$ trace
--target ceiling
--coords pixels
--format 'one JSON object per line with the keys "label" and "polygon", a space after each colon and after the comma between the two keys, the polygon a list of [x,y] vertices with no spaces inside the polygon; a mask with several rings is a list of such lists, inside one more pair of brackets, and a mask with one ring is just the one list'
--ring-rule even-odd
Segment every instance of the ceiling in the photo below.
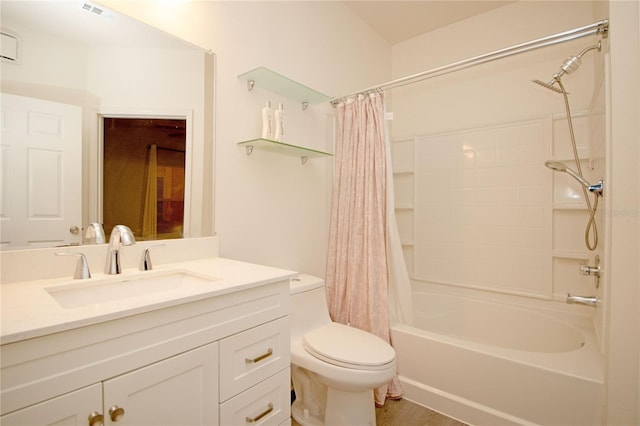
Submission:
{"label": "ceiling", "polygon": [[73,0],[41,0],[37,1],[13,0],[0,0],[0,7],[3,27],[6,21],[19,24],[36,29],[40,32],[55,34],[60,38],[69,40],[82,45],[93,46],[164,48],[185,48],[188,43],[158,29],[142,24],[138,21],[125,15],[113,13],[107,9],[89,1]]}
{"label": "ceiling", "polygon": [[[13,20],[30,21],[42,31],[54,26],[58,34],[69,33],[68,37],[89,45],[131,45],[132,40],[136,40],[136,44],[148,47],[156,43],[159,31],[153,31],[153,35],[146,34],[143,26],[137,25],[136,21],[125,16],[114,15],[110,20],[110,12],[100,17],[89,11],[83,10],[83,6],[96,6],[89,0],[27,1],[15,1],[1,0],[2,15],[12,16]],[[345,0],[346,5],[392,45],[416,36],[507,4],[513,2],[505,0],[415,0],[411,1],[399,0],[378,1],[362,0]],[[167,36],[160,42],[164,45],[175,42],[175,38]],[[84,35],[78,38],[79,33]]]}
{"label": "ceiling", "polygon": [[401,0],[387,1],[350,0],[344,2],[347,6],[392,45],[436,29],[513,2],[505,0],[490,1],[478,0],[423,0],[405,1]]}

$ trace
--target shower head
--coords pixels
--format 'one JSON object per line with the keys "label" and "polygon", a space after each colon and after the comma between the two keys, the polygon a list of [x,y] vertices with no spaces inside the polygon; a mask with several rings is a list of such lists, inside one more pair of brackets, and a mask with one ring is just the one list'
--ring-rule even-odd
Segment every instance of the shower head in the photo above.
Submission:
{"label": "shower head", "polygon": [[548,83],[535,79],[537,80],[532,80],[532,82],[541,86],[545,88],[561,94],[564,93],[562,90],[554,86],[557,80],[553,79]]}
{"label": "shower head", "polygon": [[553,75],[552,80],[547,83],[540,80],[531,80],[536,84],[540,85],[548,89],[562,94],[564,91],[557,87],[554,86],[564,74],[570,74],[577,70],[581,64],[581,58],[588,52],[592,50],[601,50],[601,41],[597,41],[599,42],[582,50],[578,55],[566,58],[560,66],[560,70],[555,74]]}
{"label": "shower head", "polygon": [[603,189],[603,181],[601,180],[596,184],[592,185],[586,180],[576,172],[567,166],[563,163],[555,161],[546,161],[545,164],[546,167],[554,171],[567,173],[581,184],[588,190],[595,193],[601,196]]}
{"label": "shower head", "polygon": [[546,167],[552,170],[560,172],[564,172],[567,170],[567,166],[563,163],[555,161],[546,161],[545,164]]}

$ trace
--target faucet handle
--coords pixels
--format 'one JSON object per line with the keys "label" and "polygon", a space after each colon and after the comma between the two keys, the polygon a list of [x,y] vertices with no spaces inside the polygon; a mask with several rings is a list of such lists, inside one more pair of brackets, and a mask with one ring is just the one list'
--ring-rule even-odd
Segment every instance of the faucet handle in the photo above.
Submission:
{"label": "faucet handle", "polygon": [[91,278],[89,267],[85,256],[83,253],[63,252],[56,252],[55,254],[58,256],[74,256],[78,257],[78,261],[76,265],[76,269],[74,275],[74,279],[86,279]]}
{"label": "faucet handle", "polygon": [[153,269],[150,254],[150,248],[164,246],[167,244],[156,244],[144,249],[143,254],[140,261],[139,268],[140,271],[149,271]]}

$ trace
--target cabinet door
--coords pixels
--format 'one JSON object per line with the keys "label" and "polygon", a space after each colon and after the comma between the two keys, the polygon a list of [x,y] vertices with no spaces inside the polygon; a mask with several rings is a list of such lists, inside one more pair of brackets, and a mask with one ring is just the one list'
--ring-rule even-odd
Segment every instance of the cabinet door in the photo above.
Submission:
{"label": "cabinet door", "polygon": [[104,409],[105,425],[113,424],[138,426],[149,425],[218,425],[218,348],[216,342],[134,371],[104,382]]}
{"label": "cabinet door", "polygon": [[100,384],[95,384],[63,395],[0,417],[0,423],[4,426],[39,425],[54,426],[71,425],[78,426],[90,424],[89,420],[92,412],[98,413],[102,413],[102,389]]}

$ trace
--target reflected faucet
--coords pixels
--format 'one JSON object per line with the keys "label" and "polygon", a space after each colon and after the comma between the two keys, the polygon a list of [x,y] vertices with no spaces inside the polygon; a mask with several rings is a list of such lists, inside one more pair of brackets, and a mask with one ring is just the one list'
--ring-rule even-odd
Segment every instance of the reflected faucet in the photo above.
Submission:
{"label": "reflected faucet", "polygon": [[99,223],[95,222],[89,224],[86,231],[85,238],[89,241],[95,239],[95,244],[102,244],[106,243],[106,239],[104,231],[102,225]]}
{"label": "reflected faucet", "polygon": [[566,302],[568,304],[582,304],[595,307],[597,305],[598,301],[597,297],[595,296],[580,296],[572,295],[568,292]]}
{"label": "reflected faucet", "polygon": [[121,245],[128,246],[135,244],[135,239],[131,230],[126,225],[116,225],[111,232],[105,268],[105,274],[120,274],[121,272],[120,253],[119,253]]}

